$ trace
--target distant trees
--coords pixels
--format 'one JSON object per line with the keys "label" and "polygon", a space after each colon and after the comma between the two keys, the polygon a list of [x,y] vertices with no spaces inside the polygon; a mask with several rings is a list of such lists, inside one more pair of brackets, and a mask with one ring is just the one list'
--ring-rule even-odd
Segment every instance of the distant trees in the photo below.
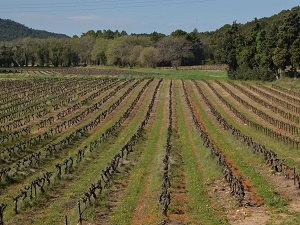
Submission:
{"label": "distant trees", "polygon": [[158,60],[157,55],[158,57],[158,51],[155,47],[151,46],[149,47],[145,47],[141,52],[139,58],[140,65],[143,67],[150,67],[155,68],[157,66]]}
{"label": "distant trees", "polygon": [[18,66],[47,66],[62,67],[75,66],[98,65],[116,65],[122,67],[133,67],[138,66],[143,67],[172,66],[177,67],[181,65],[190,65],[201,64],[204,62],[203,57],[203,47],[199,37],[197,29],[190,33],[178,29],[168,36],[157,32],[153,32],[149,34],[134,34],[128,35],[125,31],[99,30],[98,31],[90,30],[80,36],[82,37],[75,36],[68,38],[61,39],[55,38],[40,39],[28,37],[14,41],[4,43],[0,43],[0,48],[2,45],[1,67]]}
{"label": "distant trees", "polygon": [[161,65],[170,66],[172,66],[176,68],[181,65],[182,65],[185,59],[190,59],[194,57],[193,53],[192,52],[192,44],[184,38],[180,36],[178,37],[171,36],[169,37],[165,37],[160,40],[157,45],[158,54],[157,56],[159,61]]}
{"label": "distant trees", "polygon": [[121,66],[122,67],[127,66],[132,67],[138,65],[140,65],[139,58],[140,54],[143,50],[143,48],[148,47],[150,47],[152,43],[151,42],[150,38],[146,36],[138,36],[133,35],[129,36],[123,36],[118,38],[111,41],[107,50],[107,60],[108,64]]}
{"label": "distant trees", "polygon": [[183,65],[216,64],[228,64],[228,78],[235,79],[244,79],[273,80],[285,76],[287,71],[291,71],[296,76],[300,66],[300,7],[296,7],[290,10],[286,10],[270,18],[256,19],[243,25],[236,22],[230,25],[226,25],[213,32],[199,32],[195,28],[191,33],[177,29],[168,36],[157,32],[128,35],[125,31],[99,30],[95,31],[90,30],[78,37],[60,39],[54,38],[41,39],[31,38],[25,38],[15,41],[0,43],[0,66],[52,66],[56,67],[65,66],[108,65],[116,65],[120,67],[146,67],[169,66],[177,67]]}
{"label": "distant trees", "polygon": [[295,40],[291,46],[290,50],[291,56],[291,63],[293,66],[293,68],[298,68],[299,70],[300,66],[300,34]]}
{"label": "distant trees", "polygon": [[14,53],[13,51],[13,47],[8,46],[4,45],[0,47],[0,66],[4,67],[17,66],[17,64],[14,60],[13,57]]}
{"label": "distant trees", "polygon": [[283,18],[282,22],[275,22],[267,29],[262,26],[260,21],[256,19],[252,22],[250,27],[244,32],[240,29],[243,27],[235,22],[226,30],[224,37],[219,38],[220,45],[220,50],[217,55],[220,57],[221,61],[227,64],[229,68],[228,76],[232,79],[248,79],[273,80],[280,77],[284,77],[288,68],[296,76],[300,60],[300,7],[296,7],[287,12]]}
{"label": "distant trees", "polygon": [[91,53],[92,61],[93,61],[95,65],[106,65],[107,63],[107,57],[106,53],[108,49],[109,41],[110,40],[97,38],[96,40]]}

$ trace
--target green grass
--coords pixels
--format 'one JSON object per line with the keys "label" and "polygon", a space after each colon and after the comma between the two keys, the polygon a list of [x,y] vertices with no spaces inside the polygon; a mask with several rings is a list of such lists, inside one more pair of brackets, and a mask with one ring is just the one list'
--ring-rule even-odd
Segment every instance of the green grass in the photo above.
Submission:
{"label": "green grass", "polygon": [[[159,100],[157,112],[151,116],[155,117],[154,123],[152,127],[147,129],[151,129],[147,136],[147,141],[141,146],[140,144],[139,146],[141,153],[140,159],[138,160],[130,174],[128,187],[126,189],[121,202],[114,210],[113,214],[111,218],[111,224],[122,225],[131,224],[132,218],[137,205],[137,202],[142,192],[146,186],[146,182],[150,182],[152,187],[150,191],[156,193],[160,189],[161,181],[162,173],[161,169],[162,157],[161,162],[154,165],[157,172],[151,175],[150,181],[146,179],[147,177],[147,172],[153,164],[152,165],[152,160],[156,161],[155,159],[157,155],[161,156],[164,150],[164,146],[166,139],[166,134],[167,130],[163,129],[167,119],[163,117],[164,104],[167,102],[160,96],[164,96],[166,92],[166,85],[163,85],[163,87],[158,98]],[[152,208],[151,215],[157,219],[160,217],[159,212],[156,208]],[[155,168],[151,168],[152,171]],[[154,174],[157,177],[153,177]],[[156,225],[157,223],[160,221],[156,221]]]}
{"label": "green grass", "polygon": [[[226,118],[226,120],[232,124],[235,124],[235,127],[243,132],[245,135],[250,136],[259,143],[263,143],[268,149],[273,151],[277,153],[279,158],[284,159],[287,164],[291,167],[296,167],[296,169],[300,170],[300,166],[296,159],[300,157],[300,151],[295,148],[291,146],[279,141],[275,141],[275,139],[267,135],[262,132],[260,132],[253,128],[249,126],[241,125],[238,123],[234,122],[234,120],[230,117],[226,115],[229,113],[226,113],[227,109],[225,106],[226,110],[225,111],[223,107],[219,109],[220,113]],[[236,102],[229,99],[228,97],[224,96],[223,98],[231,104],[248,118],[252,120],[257,122],[256,120],[256,116],[253,115],[249,110],[245,109],[242,108],[244,107],[237,107]],[[219,89],[218,87],[217,90]]]}
{"label": "green grass", "polygon": [[[256,166],[263,163],[263,160],[259,157],[253,155],[249,147],[243,145],[228,131],[223,130],[216,121],[214,122],[210,119],[199,102],[200,96],[198,93],[192,92],[192,96],[204,122],[206,127],[214,140],[216,140],[220,148],[223,149],[229,158],[233,160],[234,164],[239,168],[244,177],[248,179],[256,190],[259,195],[263,198],[265,204],[273,208],[279,208],[285,206],[287,202],[276,190],[274,185],[272,184],[261,175],[257,169]],[[213,102],[216,107],[217,105],[217,110],[219,110],[217,104]],[[191,88],[191,84],[189,83],[189,87]]]}
{"label": "green grass", "polygon": [[[153,76],[158,78],[175,79],[173,80],[180,79],[196,79],[194,80],[203,79],[215,79],[222,80],[227,79],[227,72],[225,71],[213,71],[193,70],[174,70],[156,69],[142,68],[140,69],[132,69],[132,71],[142,72],[151,74],[150,77]],[[153,74],[158,74],[156,75],[151,75]]]}
{"label": "green grass", "polygon": [[[189,205],[190,211],[189,213],[191,217],[190,219],[192,224],[228,224],[226,217],[212,207],[206,188],[204,184],[206,181],[198,167],[203,168],[201,161],[204,162],[206,158],[207,162],[208,161],[205,167],[209,166],[209,162],[208,158],[204,157],[200,162],[193,152],[194,145],[192,145],[196,143],[191,143],[189,138],[186,133],[187,130],[190,129],[190,124],[187,124],[186,120],[186,116],[188,116],[184,114],[183,108],[188,106],[180,104],[179,95],[183,95],[183,92],[178,93],[178,91],[175,92],[176,97],[178,118],[178,124],[180,124],[178,132],[181,141],[181,145],[183,149],[182,153],[184,164],[184,168],[186,172],[187,185],[189,200]],[[211,171],[208,175],[214,174],[213,176],[220,178],[218,172],[216,172],[217,168],[211,167],[211,166],[215,164],[214,162],[210,164],[210,169]],[[202,147],[202,151],[206,152],[207,150]],[[205,171],[208,172],[209,168]],[[201,147],[198,144],[197,147]]]}
{"label": "green grass", "polygon": [[[114,66],[91,66],[82,68],[83,69],[91,68],[94,69],[99,69],[99,71],[104,70],[120,70],[126,71],[126,74],[131,71],[145,73],[145,77],[150,78],[154,77],[154,78],[177,79],[196,79],[194,80],[203,79],[210,79],[208,80],[215,79],[222,80],[227,79],[227,71],[216,71],[194,70],[175,70],[171,69],[149,68],[138,68],[138,67],[130,69],[131,68],[121,68]],[[17,73],[19,74],[0,74],[0,78],[27,79],[36,78],[41,79],[45,79],[57,77],[74,77],[74,75],[57,75],[40,74],[36,74],[32,73],[28,74],[26,68],[23,69],[23,74]],[[125,75],[118,75],[117,78],[122,79],[127,78],[131,76],[123,74]],[[47,68],[30,68],[29,66],[28,70],[47,70]],[[105,76],[115,76],[113,75],[98,75],[102,77]],[[75,75],[77,77],[86,77],[83,75]],[[54,69],[52,66],[50,69]],[[134,77],[136,75],[131,75]],[[76,69],[82,69],[78,68]],[[142,76],[137,76],[140,77]]]}

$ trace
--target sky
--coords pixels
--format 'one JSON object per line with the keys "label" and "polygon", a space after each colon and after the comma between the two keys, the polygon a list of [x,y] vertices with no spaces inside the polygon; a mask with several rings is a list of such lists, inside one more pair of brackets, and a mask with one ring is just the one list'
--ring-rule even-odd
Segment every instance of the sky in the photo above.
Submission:
{"label": "sky", "polygon": [[71,36],[75,35],[79,36],[89,30],[112,30],[125,31],[129,34],[151,33],[155,31],[161,33],[168,35],[175,30],[180,29],[191,33],[195,28],[200,32],[213,31],[221,27],[226,24],[232,24],[233,20],[239,23],[245,23],[251,21],[255,18],[269,17],[282,11],[300,5],[300,0],[188,0],[184,1],[176,0],[92,0],[81,1],[77,0],[72,1],[68,0],[11,0],[1,4],[0,11],[0,18],[5,19],[10,19],[31,28],[36,29],[45,30],[50,32],[61,33]]}

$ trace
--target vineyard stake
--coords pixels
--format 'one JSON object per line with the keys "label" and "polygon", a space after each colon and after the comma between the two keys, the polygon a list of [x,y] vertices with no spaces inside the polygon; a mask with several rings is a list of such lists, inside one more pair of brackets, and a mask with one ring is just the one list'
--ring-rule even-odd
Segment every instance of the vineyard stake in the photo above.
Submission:
{"label": "vineyard stake", "polygon": [[79,215],[79,224],[82,225],[82,221],[81,212],[80,205],[80,201],[78,201],[78,205]]}
{"label": "vineyard stake", "polygon": [[296,175],[295,166],[293,171],[294,173],[294,185],[296,185]]}

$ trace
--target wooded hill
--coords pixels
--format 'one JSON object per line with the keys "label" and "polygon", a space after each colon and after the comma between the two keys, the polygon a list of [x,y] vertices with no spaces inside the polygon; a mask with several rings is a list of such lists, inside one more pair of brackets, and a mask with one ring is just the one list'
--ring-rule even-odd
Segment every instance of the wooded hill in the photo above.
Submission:
{"label": "wooded hill", "polygon": [[0,19],[0,41],[10,41],[18,39],[27,37],[34,38],[40,38],[42,39],[51,37],[60,38],[67,38],[68,36],[64,34],[59,34],[46,31],[33,29],[21,24],[11,20],[7,19]]}

